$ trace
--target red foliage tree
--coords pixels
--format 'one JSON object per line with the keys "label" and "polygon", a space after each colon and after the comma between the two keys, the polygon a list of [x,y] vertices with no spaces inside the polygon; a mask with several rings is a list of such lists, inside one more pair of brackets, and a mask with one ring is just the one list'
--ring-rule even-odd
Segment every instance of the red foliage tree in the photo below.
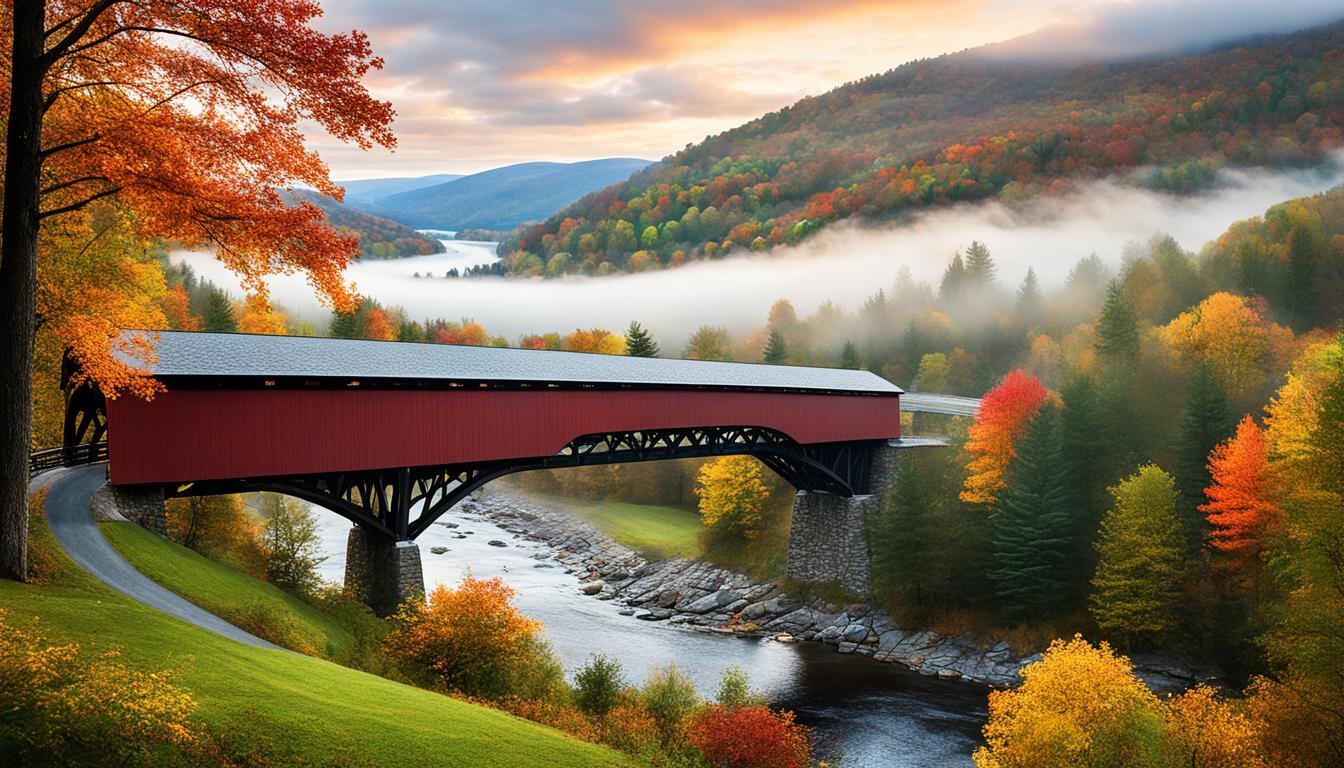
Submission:
{"label": "red foliage tree", "polygon": [[1006,375],[998,384],[985,395],[975,421],[968,429],[969,438],[965,447],[971,458],[968,464],[969,473],[960,496],[967,503],[992,504],[1005,484],[1004,473],[1015,454],[1014,444],[1023,431],[1027,422],[1047,399],[1050,394],[1036,377],[1021,370],[1015,370]]}
{"label": "red foliage tree", "polygon": [[707,708],[692,719],[689,729],[689,740],[701,753],[710,768],[806,768],[811,765],[812,736],[810,730],[794,722],[794,714],[788,711],[774,711],[765,706],[730,708],[715,705]]}
{"label": "red foliage tree", "polygon": [[1212,527],[1209,538],[1210,546],[1222,554],[1222,565],[1249,578],[1258,570],[1265,539],[1276,528],[1281,517],[1281,511],[1273,496],[1271,468],[1268,462],[1265,435],[1249,414],[1239,423],[1235,435],[1216,447],[1210,455],[1209,466],[1212,483],[1205,491],[1208,501],[1200,507]]}

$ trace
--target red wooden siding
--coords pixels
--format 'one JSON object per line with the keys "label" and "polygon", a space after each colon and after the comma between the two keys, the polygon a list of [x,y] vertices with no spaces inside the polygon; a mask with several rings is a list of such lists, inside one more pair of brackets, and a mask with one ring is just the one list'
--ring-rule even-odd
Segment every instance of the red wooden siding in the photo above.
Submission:
{"label": "red wooden siding", "polygon": [[352,389],[169,390],[148,402],[125,396],[108,402],[111,481],[118,484],[163,483],[442,464],[552,455],[576,436],[598,432],[701,426],[755,426],[776,429],[804,444],[899,437],[899,406],[897,397],[717,391],[450,390],[360,390]]}

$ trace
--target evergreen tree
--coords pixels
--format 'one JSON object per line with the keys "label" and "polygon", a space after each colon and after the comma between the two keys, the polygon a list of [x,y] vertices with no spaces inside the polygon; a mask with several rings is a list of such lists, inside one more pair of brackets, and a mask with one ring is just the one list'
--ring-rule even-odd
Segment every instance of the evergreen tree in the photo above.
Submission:
{"label": "evergreen tree", "polygon": [[[1335,358],[1331,366],[1333,379],[1322,393],[1316,422],[1311,434],[1312,455],[1311,462],[1319,487],[1335,494],[1344,494],[1344,358]],[[1344,346],[1344,335],[1336,336],[1335,345]]]}
{"label": "evergreen tree", "polygon": [[421,342],[425,341],[425,335],[424,330],[420,323],[415,321],[403,321],[399,324],[397,340],[403,342]]}
{"label": "evergreen tree", "polygon": [[1042,295],[1038,278],[1033,267],[1029,267],[1028,271],[1017,293],[1017,305],[1019,309],[1028,309],[1035,311],[1041,303]]}
{"label": "evergreen tree", "polygon": [[331,338],[350,339],[360,339],[360,330],[359,313],[357,311],[349,313],[333,312],[328,334]]}
{"label": "evergreen tree", "polygon": [[208,288],[206,299],[206,306],[203,313],[203,330],[208,332],[227,333],[237,332],[237,323],[233,313],[232,302],[224,291],[211,284]]}
{"label": "evergreen tree", "polygon": [[625,335],[626,349],[626,355],[640,357],[656,357],[659,353],[659,347],[647,331],[638,321],[632,321],[629,326]]}
{"label": "evergreen tree", "polygon": [[1103,427],[1096,385],[1089,376],[1076,375],[1069,378],[1061,388],[1061,440],[1062,450],[1061,473],[1066,486],[1075,544],[1070,568],[1075,597],[1081,598],[1086,592],[1088,579],[1095,566],[1095,542],[1102,510],[1106,507],[1106,486]]}
{"label": "evergreen tree", "polygon": [[1132,642],[1159,639],[1175,628],[1179,620],[1183,552],[1180,524],[1175,511],[1177,495],[1173,478],[1155,465],[1147,465],[1112,489],[1114,505],[1104,518],[1098,547],[1099,563],[1093,581],[1094,591],[1090,604],[1091,611],[1100,628]]}
{"label": "evergreen tree", "polygon": [[1096,328],[1097,337],[1095,345],[1098,352],[1108,364],[1129,367],[1137,360],[1139,349],[1138,318],[1130,298],[1120,281],[1112,281],[1107,288],[1106,297]]}
{"label": "evergreen tree", "polygon": [[857,370],[861,365],[860,357],[856,347],[852,342],[847,340],[843,346],[840,364],[841,368]]}
{"label": "evergreen tree", "polygon": [[989,250],[985,244],[978,241],[973,241],[967,251],[965,262],[965,283],[975,288],[987,288],[993,286],[997,280],[997,270]]}
{"label": "evergreen tree", "polygon": [[777,329],[771,329],[763,353],[763,359],[765,363],[772,364],[782,364],[786,362],[788,355],[787,346],[783,334]]}
{"label": "evergreen tree", "polygon": [[936,544],[940,532],[935,517],[935,508],[943,499],[935,497],[926,486],[924,467],[917,460],[902,460],[898,465],[890,490],[886,507],[873,524],[871,538],[872,567],[876,585],[882,593],[894,595],[900,604],[911,609],[926,608],[933,591],[930,581],[936,570],[937,553]]}
{"label": "evergreen tree", "polygon": [[1017,621],[1037,620],[1057,612],[1068,602],[1073,575],[1067,572],[1074,550],[1074,538],[1068,508],[1068,490],[1059,469],[1063,454],[1057,410],[1047,402],[1029,422],[1015,456],[1009,466],[1007,485],[998,497],[992,523],[992,569],[990,573],[999,602],[999,610],[1006,619]]}
{"label": "evergreen tree", "polygon": [[939,288],[939,298],[945,305],[955,301],[959,298],[966,281],[966,267],[961,253],[958,251],[944,273]]}
{"label": "evergreen tree", "polygon": [[1319,228],[1311,222],[1298,222],[1289,238],[1289,258],[1288,301],[1293,313],[1295,329],[1303,330],[1311,327],[1316,316],[1317,266],[1321,254],[1326,251],[1325,239]]}
{"label": "evergreen tree", "polygon": [[1207,366],[1201,365],[1196,370],[1188,387],[1185,406],[1180,417],[1180,432],[1177,444],[1176,485],[1179,495],[1177,505],[1187,554],[1199,552],[1209,528],[1204,513],[1198,508],[1206,501],[1205,490],[1211,482],[1208,464],[1210,453],[1214,447],[1231,436],[1235,428],[1235,423],[1223,388]]}

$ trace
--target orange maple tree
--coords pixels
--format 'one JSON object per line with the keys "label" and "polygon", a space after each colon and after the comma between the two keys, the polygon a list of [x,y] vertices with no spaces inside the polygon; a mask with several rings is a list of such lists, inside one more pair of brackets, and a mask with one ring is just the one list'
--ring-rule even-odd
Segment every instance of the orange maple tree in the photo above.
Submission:
{"label": "orange maple tree", "polygon": [[1265,434],[1248,414],[1238,425],[1235,435],[1217,446],[1210,455],[1209,466],[1212,482],[1205,491],[1208,501],[1199,508],[1212,526],[1209,539],[1210,545],[1223,555],[1224,565],[1236,571],[1253,570],[1258,565],[1265,538],[1279,522],[1282,513],[1273,495],[1271,467],[1267,459]]}
{"label": "orange maple tree", "polygon": [[[393,146],[391,105],[371,97],[361,80],[380,63],[362,32],[327,35],[310,26],[322,11],[313,0],[23,0],[7,0],[0,33],[11,52],[5,96],[8,103],[0,280],[0,482],[0,574],[22,579],[26,547],[25,465],[31,426],[31,382],[40,242],[51,224],[102,202],[116,210],[135,237],[212,247],[220,260],[240,276],[246,289],[265,299],[267,274],[303,272],[322,298],[341,310],[353,309],[354,296],[342,270],[359,249],[356,237],[333,231],[313,204],[289,205],[280,190],[301,185],[341,198],[320,157],[305,147],[303,129],[310,124],[359,147]],[[104,316],[58,306],[44,308],[43,323],[70,345],[85,374],[97,380],[110,397],[123,392],[153,394],[144,377],[133,376],[117,351],[145,361],[153,352],[146,346],[119,349],[116,324]]]}
{"label": "orange maple tree", "polygon": [[967,466],[968,474],[959,497],[969,503],[992,504],[1005,484],[1004,474],[1015,453],[1014,444],[1025,428],[1026,423],[1049,397],[1049,393],[1036,377],[1021,370],[1015,370],[1006,375],[997,385],[985,394],[974,423],[968,429],[968,439],[965,449],[971,458]]}

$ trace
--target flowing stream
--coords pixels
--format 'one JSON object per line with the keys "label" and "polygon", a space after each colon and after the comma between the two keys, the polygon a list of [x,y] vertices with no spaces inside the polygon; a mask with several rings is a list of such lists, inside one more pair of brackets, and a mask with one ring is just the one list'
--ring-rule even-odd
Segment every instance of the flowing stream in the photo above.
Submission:
{"label": "flowing stream", "polygon": [[[734,664],[749,672],[753,687],[774,705],[794,710],[799,720],[817,731],[819,756],[842,768],[875,768],[881,766],[966,766],[979,737],[979,728],[985,717],[985,689],[967,684],[932,680],[868,658],[838,654],[832,647],[807,643],[793,644],[707,633],[621,615],[622,606],[579,594],[577,577],[565,572],[542,544],[515,537],[486,519],[454,509],[438,521],[459,526],[434,525],[419,538],[426,585],[454,584],[469,570],[478,577],[502,576],[518,593],[514,602],[524,614],[542,621],[551,646],[571,673],[592,654],[602,654],[620,661],[630,682],[639,684],[650,670],[672,663],[690,676],[703,696],[713,697],[721,673]],[[349,521],[315,506],[326,561],[321,565],[324,579],[342,581]],[[444,554],[431,554],[431,547],[448,547]]]}

